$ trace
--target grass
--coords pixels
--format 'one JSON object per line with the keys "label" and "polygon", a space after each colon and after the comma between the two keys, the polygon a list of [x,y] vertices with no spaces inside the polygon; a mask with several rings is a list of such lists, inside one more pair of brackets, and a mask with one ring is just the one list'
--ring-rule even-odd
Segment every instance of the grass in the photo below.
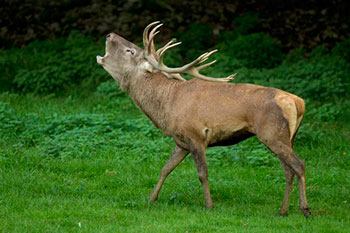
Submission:
{"label": "grass", "polygon": [[235,146],[208,149],[209,180],[215,208],[209,211],[204,208],[204,201],[193,160],[189,156],[167,179],[157,202],[149,205],[147,200],[157,181],[160,170],[170,154],[174,145],[171,139],[163,137],[136,108],[128,97],[121,96],[110,99],[95,94],[88,97],[52,97],[42,98],[31,95],[0,94],[0,101],[5,107],[0,112],[0,215],[0,232],[224,232],[347,232],[350,227],[350,148],[349,125],[345,119],[327,122],[315,121],[315,114],[306,116],[294,149],[307,163],[307,196],[314,216],[306,220],[299,210],[297,188],[293,189],[289,217],[279,217],[278,213],[284,190],[284,175],[278,160],[254,138]]}

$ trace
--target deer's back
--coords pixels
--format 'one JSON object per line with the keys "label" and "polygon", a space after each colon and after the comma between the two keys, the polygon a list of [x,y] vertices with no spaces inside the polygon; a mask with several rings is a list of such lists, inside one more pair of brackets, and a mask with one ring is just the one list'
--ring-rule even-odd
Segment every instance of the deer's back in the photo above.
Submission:
{"label": "deer's back", "polygon": [[172,106],[170,111],[171,120],[169,126],[175,132],[179,135],[183,132],[191,131],[194,136],[202,140],[207,140],[208,145],[225,144],[232,144],[248,137],[254,135],[259,126],[268,118],[272,121],[286,121],[290,127],[293,135],[300,123],[305,107],[302,99],[294,95],[278,89],[251,84],[241,84],[221,83],[205,82],[198,80],[194,80],[178,86],[172,100]]}

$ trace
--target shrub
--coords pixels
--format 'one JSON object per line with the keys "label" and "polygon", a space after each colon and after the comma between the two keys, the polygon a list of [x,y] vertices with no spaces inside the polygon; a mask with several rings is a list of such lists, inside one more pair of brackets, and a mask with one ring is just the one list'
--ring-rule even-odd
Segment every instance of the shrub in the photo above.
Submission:
{"label": "shrub", "polygon": [[[132,151],[142,154],[142,150],[159,151],[165,148],[159,148],[159,143],[152,143],[153,139],[169,140],[162,137],[160,132],[143,116],[132,119],[118,119],[117,115],[109,114],[90,114],[92,113],[59,115],[55,114],[45,117],[41,117],[36,113],[28,113],[24,114],[20,117],[9,104],[0,102],[0,148],[12,145],[19,150],[26,147],[28,148],[32,147],[37,148],[42,155],[54,157],[58,156],[71,157],[89,157],[94,155],[99,148],[107,146],[114,149],[116,146],[121,151],[129,152]],[[146,139],[149,143],[145,144]]]}
{"label": "shrub", "polygon": [[14,109],[13,109],[6,103],[0,102],[0,135],[6,135],[11,134],[11,133],[15,135],[21,132],[22,131],[24,126],[22,121],[17,115],[17,114]]}
{"label": "shrub", "polygon": [[255,12],[248,12],[243,15],[235,18],[232,23],[235,27],[234,33],[241,35],[245,35],[251,33],[253,33],[256,28],[257,28],[259,19],[259,14]]}
{"label": "shrub", "polygon": [[233,20],[232,25],[235,29],[231,31],[224,31],[221,33],[219,38],[220,42],[232,41],[236,39],[238,36],[242,35],[246,35],[250,33],[254,33],[257,27],[258,23],[259,17],[258,13],[254,12],[248,12],[243,15],[237,17]]}
{"label": "shrub", "polygon": [[[333,122],[337,120],[344,112],[344,105],[337,104],[331,103],[325,103],[320,106],[314,105],[309,109],[307,113],[309,118],[313,121],[322,122]],[[349,106],[349,101],[347,101],[347,105]]]}
{"label": "shrub", "polygon": [[252,69],[248,70],[242,70],[238,73],[239,75],[238,80],[255,83],[267,86],[271,86],[285,90],[305,98],[321,101],[331,101],[340,98],[345,98],[349,95],[348,91],[350,87],[349,72],[349,64],[344,60],[329,56],[319,57],[312,59],[300,61],[294,64],[287,64],[268,70],[256,70]]}
{"label": "shrub", "polygon": [[14,80],[17,86],[22,92],[27,93],[31,92],[48,94],[49,93],[57,92],[66,88],[68,88],[70,83],[69,76],[65,74],[68,71],[56,66],[47,66],[40,69],[32,70],[22,70],[17,73]]}
{"label": "shrub", "polygon": [[318,59],[324,57],[329,54],[329,51],[322,45],[318,45],[320,46],[315,47],[310,53],[309,55],[310,59]]}
{"label": "shrub", "polygon": [[344,82],[343,78],[344,72],[337,70],[336,66],[329,65],[318,63],[304,62],[300,62],[294,66],[288,67],[279,67],[273,72],[275,77],[271,81],[272,85],[282,86],[283,89],[288,90],[301,96],[305,98],[309,98],[317,100],[329,100],[339,96],[345,95],[348,84]]}
{"label": "shrub", "polygon": [[178,38],[182,43],[178,48],[180,53],[187,61],[195,59],[202,53],[206,52],[213,44],[213,29],[209,26],[205,24],[200,24],[196,23],[194,24],[190,24],[187,31],[182,31],[174,33],[174,36]]}
{"label": "shrub", "polygon": [[326,135],[324,131],[320,129],[319,125],[314,125],[308,122],[303,121],[301,125],[296,136],[296,141],[294,142],[303,145],[301,146],[308,147],[313,147],[314,145],[318,145],[322,142]]}
{"label": "shrub", "polygon": [[99,135],[94,128],[89,127],[87,128],[74,128],[68,131],[60,132],[62,133],[54,135],[51,137],[44,137],[39,146],[42,155],[55,157],[59,156],[68,157],[88,157],[93,154],[102,146],[106,144],[106,136]]}
{"label": "shrub", "polygon": [[302,60],[304,60],[306,52],[306,50],[304,49],[296,49],[294,50],[289,52],[286,56],[283,62],[283,64],[294,64]]}
{"label": "shrub", "polygon": [[256,34],[245,35],[241,35],[236,39],[232,41],[227,41],[218,45],[222,52],[229,56],[237,57],[246,67],[251,68],[271,68],[276,66],[280,64],[283,59],[282,47],[277,41],[266,34],[262,33],[254,33]]}
{"label": "shrub", "polygon": [[[153,127],[145,118],[119,121],[113,118],[110,119],[104,115],[94,114],[80,114],[76,115],[69,115],[51,118],[47,118],[45,124],[41,126],[41,131],[42,139],[36,143],[43,156],[86,157],[93,156],[100,147],[113,145],[121,151],[126,150],[139,150],[143,147],[147,149],[144,145],[143,140],[162,137],[160,132]],[[156,150],[157,145],[152,143],[150,150]],[[134,135],[131,132],[143,132],[142,134]]]}
{"label": "shrub", "polygon": [[336,45],[332,51],[334,55],[342,57],[344,59],[348,62],[350,62],[350,39],[348,39],[336,44]]}
{"label": "shrub", "polygon": [[126,96],[125,92],[124,92],[121,90],[116,82],[112,80],[109,80],[111,81],[102,82],[97,88],[95,93],[99,95],[104,96],[110,98],[114,98],[120,96]]}
{"label": "shrub", "polygon": [[[78,84],[82,83],[83,79],[86,83],[91,83],[95,85],[108,77],[106,73],[97,65],[95,57],[98,52],[97,45],[91,37],[82,36],[80,33],[72,31],[69,37],[60,39],[56,41],[36,41],[21,49],[15,48],[4,52],[0,54],[0,65],[1,79],[7,81],[11,80],[13,88],[26,93],[31,92],[41,94],[58,93],[68,89],[72,89]],[[86,81],[87,80],[95,80],[93,81]]]}

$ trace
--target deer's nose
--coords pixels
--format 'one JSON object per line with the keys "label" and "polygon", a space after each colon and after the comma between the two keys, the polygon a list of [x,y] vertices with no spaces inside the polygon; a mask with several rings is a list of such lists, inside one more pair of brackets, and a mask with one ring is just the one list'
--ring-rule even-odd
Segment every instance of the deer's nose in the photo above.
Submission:
{"label": "deer's nose", "polygon": [[109,38],[113,38],[116,34],[112,32],[112,33],[107,34],[106,36],[107,40]]}

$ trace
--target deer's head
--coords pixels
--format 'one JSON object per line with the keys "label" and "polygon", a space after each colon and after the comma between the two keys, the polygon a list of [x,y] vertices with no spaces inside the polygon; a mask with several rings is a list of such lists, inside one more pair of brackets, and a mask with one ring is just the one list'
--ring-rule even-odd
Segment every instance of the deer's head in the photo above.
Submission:
{"label": "deer's head", "polygon": [[143,72],[150,69],[147,67],[146,60],[144,57],[144,53],[142,49],[118,35],[114,33],[111,33],[106,36],[106,48],[104,57],[97,56],[97,63],[101,65],[115,80],[119,82],[123,79],[127,79],[132,75],[137,75],[137,73]]}

